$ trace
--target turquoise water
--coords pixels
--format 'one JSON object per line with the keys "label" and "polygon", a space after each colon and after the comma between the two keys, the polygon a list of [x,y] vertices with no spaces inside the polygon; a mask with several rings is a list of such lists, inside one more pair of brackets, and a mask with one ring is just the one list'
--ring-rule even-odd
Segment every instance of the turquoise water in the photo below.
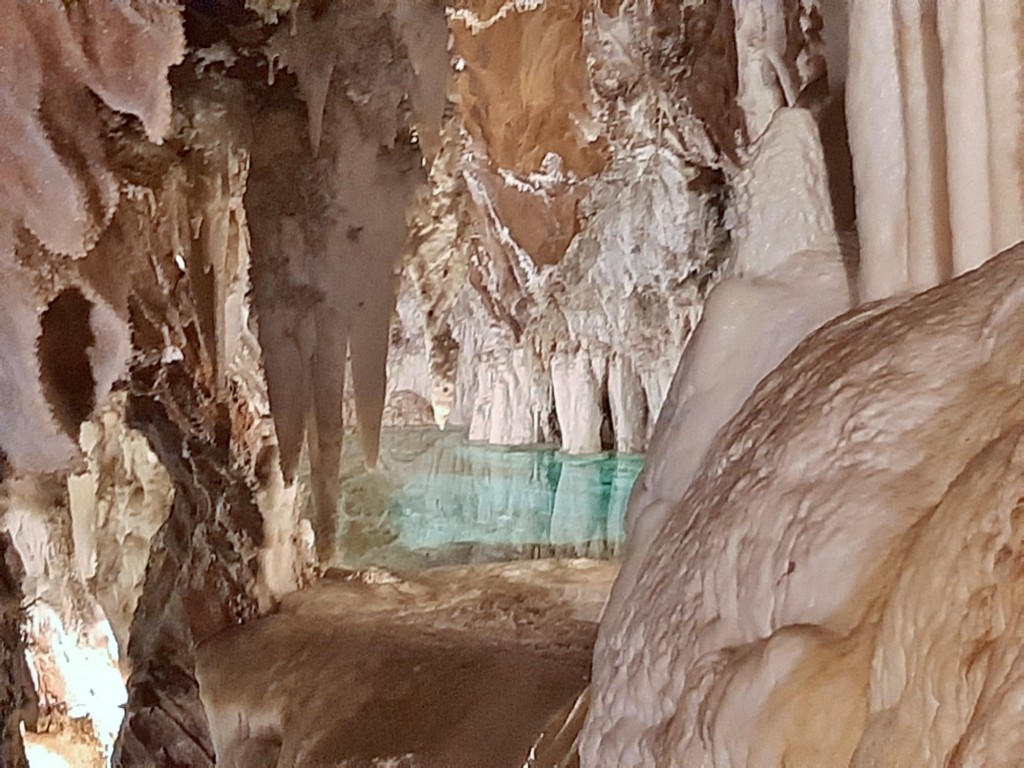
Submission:
{"label": "turquoise water", "polygon": [[629,494],[643,461],[643,456],[608,453],[584,457],[565,456],[551,447],[505,448],[469,443],[463,433],[421,428],[385,431],[378,472],[364,472],[356,438],[347,439],[339,513],[338,564],[356,568],[371,565],[409,567],[555,556],[615,557],[623,542],[623,519]]}

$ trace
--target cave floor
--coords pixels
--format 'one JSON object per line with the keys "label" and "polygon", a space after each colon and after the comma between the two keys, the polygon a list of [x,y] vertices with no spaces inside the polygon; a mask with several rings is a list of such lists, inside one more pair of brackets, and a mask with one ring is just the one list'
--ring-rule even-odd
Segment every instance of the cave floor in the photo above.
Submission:
{"label": "cave floor", "polygon": [[598,619],[619,566],[603,560],[542,560],[495,564],[436,568],[398,576],[383,571],[329,572],[319,583],[283,599],[279,612],[225,633],[199,648],[198,673],[221,765],[318,766],[357,765],[502,767],[523,765],[532,745],[554,715],[571,704],[589,681],[591,655]]}

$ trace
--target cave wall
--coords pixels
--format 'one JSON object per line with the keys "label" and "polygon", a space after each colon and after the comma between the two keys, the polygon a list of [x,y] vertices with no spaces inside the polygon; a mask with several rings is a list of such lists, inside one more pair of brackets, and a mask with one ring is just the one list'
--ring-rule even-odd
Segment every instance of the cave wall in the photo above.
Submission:
{"label": "cave wall", "polygon": [[[4,276],[2,330],[5,341],[2,410],[5,426],[1,449],[12,467],[22,471],[46,471],[67,465],[79,455],[75,445],[77,422],[106,397],[113,381],[125,372],[129,348],[125,306],[104,293],[104,286],[87,278],[87,255],[110,220],[122,194],[119,177],[110,169],[111,144],[103,139],[118,127],[111,124],[115,112],[134,117],[138,131],[158,143],[170,130],[171,106],[165,71],[184,54],[184,39],[177,10],[166,5],[101,3],[90,9],[49,4],[20,4],[10,10],[0,46],[4,76],[0,84],[6,105],[0,123],[0,145],[4,151],[0,204],[0,259]],[[89,361],[63,365],[58,338],[76,332]],[[57,300],[76,302],[77,308],[47,314],[44,310]],[[41,251],[57,258],[32,258]],[[48,318],[49,333],[44,336],[43,318]]]}
{"label": "cave wall", "polygon": [[[20,597],[27,572],[9,565],[21,559],[14,546],[34,542],[31,562],[42,567],[31,585],[33,599],[46,595],[66,614],[88,619],[87,591],[74,571],[66,493],[60,478],[33,479],[34,474],[81,468],[84,462],[77,444],[80,422],[103,405],[115,380],[127,373],[131,347],[125,284],[132,271],[124,270],[115,281],[90,257],[130,189],[131,170],[119,153],[121,140],[159,144],[171,128],[171,98],[165,72],[184,54],[184,38],[177,9],[166,5],[103,3],[89,5],[18,4],[8,9],[0,39],[0,91],[6,104],[0,116],[0,150],[3,154],[0,200],[0,331],[4,352],[0,370],[0,445],[6,477],[22,478],[23,488],[48,490],[26,494],[5,488],[5,539],[8,606],[4,627],[15,640],[5,641],[4,678],[19,686],[32,685],[20,647],[26,627],[21,618]],[[3,711],[5,764],[23,764],[19,725],[35,726],[36,712],[29,713],[26,694],[9,685]],[[112,271],[132,262],[132,255],[119,254]],[[25,539],[32,525],[40,530]]]}
{"label": "cave wall", "polygon": [[[602,623],[595,656],[594,690],[581,748],[582,764],[665,765],[977,765],[1011,763],[1019,748],[1015,734],[1001,725],[1015,716],[1016,625],[1019,574],[1006,567],[1015,558],[1020,371],[1016,363],[1019,245],[993,256],[1019,240],[1020,55],[1019,8],[967,7],[958,3],[823,3],[833,104],[821,111],[821,136],[840,247],[847,215],[835,192],[843,142],[831,130],[835,98],[844,93],[860,253],[843,259],[853,279],[850,299],[869,303],[814,332],[769,374],[730,405],[713,396],[710,403],[723,408],[724,426],[701,424],[700,378],[708,371],[729,372],[732,363],[702,352],[704,338],[721,339],[738,325],[737,313],[715,313],[715,291],[677,374],[675,408],[664,411],[629,509],[635,535]],[[766,211],[779,216],[798,199],[781,173],[770,174],[781,188]],[[842,307],[826,301],[817,320],[784,323],[800,337]],[[773,320],[771,310],[759,310],[737,338],[748,341]],[[809,309],[816,305],[809,293],[772,306]],[[692,458],[693,425],[707,448]],[[812,162],[802,166],[805,184],[822,170]],[[768,227],[786,240],[793,228]]]}
{"label": "cave wall", "polygon": [[[0,466],[13,483],[47,474],[48,501],[23,495],[3,513],[9,529],[41,532],[20,539],[42,565],[40,594],[79,589],[88,606],[61,612],[71,627],[90,609],[108,614],[129,676],[126,713],[113,763],[212,764],[214,756],[193,670],[195,646],[204,639],[272,608],[277,598],[303,584],[313,571],[313,530],[298,518],[301,500],[293,469],[308,423],[321,547],[331,548],[345,363],[351,352],[356,416],[371,463],[379,439],[390,314],[408,200],[424,176],[421,149],[435,153],[447,70],[445,17],[438,4],[339,3],[300,10],[285,3],[258,6],[259,15],[229,3],[171,5],[143,2],[18,6],[0,42],[7,108],[0,119],[5,173],[0,209],[4,359],[0,362]],[[7,732],[17,732],[19,709],[8,708]]]}
{"label": "cave wall", "polygon": [[761,135],[778,106],[821,107],[827,94],[820,18],[814,3],[754,4],[633,2],[616,4],[581,2],[459,3],[449,12],[453,61],[452,108],[441,153],[431,170],[432,199],[415,217],[405,268],[425,309],[431,390],[422,393],[444,417],[467,428],[470,438],[503,445],[553,440],[572,453],[645,450],[684,348],[700,316],[707,295],[731,257],[736,192],[751,143]]}
{"label": "cave wall", "polygon": [[0,534],[0,550],[3,556],[0,562],[0,586],[2,590],[3,622],[0,628],[2,639],[0,646],[0,719],[3,723],[2,742],[0,746],[0,756],[4,765],[20,768],[26,767],[21,727],[35,728],[39,713],[37,696],[28,666],[25,653],[23,593],[20,584],[24,574],[20,558],[9,535],[5,532]]}

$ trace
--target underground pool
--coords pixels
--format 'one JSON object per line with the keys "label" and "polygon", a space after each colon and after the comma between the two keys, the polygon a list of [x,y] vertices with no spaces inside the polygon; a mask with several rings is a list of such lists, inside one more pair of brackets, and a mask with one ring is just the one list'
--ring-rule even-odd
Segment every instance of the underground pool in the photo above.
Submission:
{"label": "underground pool", "polygon": [[403,569],[548,557],[615,558],[623,542],[623,519],[630,491],[643,463],[643,455],[611,453],[572,457],[546,445],[510,448],[471,443],[463,431],[403,428],[384,431],[378,469],[366,472],[356,436],[346,439],[338,513],[338,545],[332,565],[348,568],[382,567]]}

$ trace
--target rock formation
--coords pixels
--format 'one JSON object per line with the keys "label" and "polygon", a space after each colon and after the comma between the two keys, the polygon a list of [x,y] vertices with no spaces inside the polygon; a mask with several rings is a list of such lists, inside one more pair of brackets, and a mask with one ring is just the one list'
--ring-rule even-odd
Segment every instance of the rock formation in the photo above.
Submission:
{"label": "rock formation", "polygon": [[1016,247],[971,273],[912,299],[893,299],[850,313],[810,337],[761,383],[720,436],[684,498],[663,525],[626,602],[610,605],[595,662],[595,695],[583,744],[583,762],[592,765],[903,765],[918,764],[995,765],[1013,762],[1020,744],[1001,724],[1015,715],[1019,598],[1015,568],[1022,424],[1021,375],[1024,248]]}
{"label": "rock formation", "polygon": [[[583,764],[753,765],[1000,764],[1014,760],[1016,737],[999,730],[1012,700],[1012,623],[1002,620],[1016,591],[1003,563],[1012,558],[1019,406],[1016,357],[1019,246],[959,280],[909,300],[905,296],[966,272],[1024,236],[1016,203],[1020,187],[1018,87],[1021,64],[1018,9],[966,9],[961,3],[823,4],[833,92],[845,90],[861,254],[852,267],[854,298],[898,297],[851,313],[814,334],[760,383],[733,418],[719,430],[760,374],[772,367],[716,362],[702,340],[733,332],[746,344],[773,312],[756,310],[754,323],[708,309],[685,356],[628,511],[635,533],[599,635],[590,719],[581,739]],[[806,317],[781,320],[792,342],[842,308],[825,296],[792,296]],[[807,212],[783,221],[796,198],[785,192],[766,208],[777,219],[766,231],[785,234],[775,257],[786,258],[788,240],[815,220]],[[836,142],[826,108],[820,127],[826,153]],[[837,168],[830,164],[833,211],[841,218]],[[699,451],[686,453],[682,441],[697,438]],[[782,273],[798,281],[795,264]]]}
{"label": "rock formation", "polygon": [[1020,47],[1020,8],[999,3],[970,6],[946,0],[916,3],[850,4],[849,35],[848,118],[857,186],[857,213],[862,252],[861,281],[865,298],[874,299],[909,290],[920,290],[976,267],[991,255],[1019,241],[1024,234],[1021,200],[1019,85],[1022,62]]}
{"label": "rock formation", "polygon": [[[720,428],[733,416],[757,385],[806,335],[851,306],[851,291],[836,233],[826,182],[827,174],[814,121],[805,110],[779,109],[755,146],[738,191],[739,224],[734,232],[735,256],[726,266],[725,277],[710,291],[701,320],[682,357],[648,453],[646,467],[632,492],[628,520],[629,552],[646,552],[698,472]],[[618,595],[629,594],[640,559],[630,556],[615,588]]]}
{"label": "rock formation", "polygon": [[[21,630],[87,634],[101,615],[111,623],[129,693],[114,763],[213,764],[215,753],[195,674],[196,644],[270,610],[332,554],[343,432],[357,425],[368,465],[376,464],[381,423],[461,425],[471,439],[506,445],[551,442],[574,454],[651,450],[628,511],[632,541],[598,641],[591,714],[582,739],[584,764],[870,763],[878,759],[997,763],[1014,753],[1017,468],[1019,251],[986,261],[1024,236],[1020,150],[1021,10],[1011,3],[674,0],[99,0],[13,3],[0,33],[0,538],[5,644],[0,664],[4,764],[21,764],[20,726],[40,716],[21,650]],[[312,521],[299,519],[306,498],[297,472],[304,450],[311,466]]]}
{"label": "rock formation", "polygon": [[427,340],[434,402],[475,439],[506,445],[554,440],[570,453],[645,450],[681,354],[699,318],[707,294],[729,254],[730,219],[748,146],[762,134],[777,106],[821,106],[825,71],[819,17],[814,6],[786,2],[784,11],[742,3],[739,19],[731,3],[591,2],[521,3],[464,3],[450,13],[456,71],[453,98],[457,108],[446,129],[442,153],[431,174],[433,197],[427,214],[415,219],[406,270],[426,305]]}

